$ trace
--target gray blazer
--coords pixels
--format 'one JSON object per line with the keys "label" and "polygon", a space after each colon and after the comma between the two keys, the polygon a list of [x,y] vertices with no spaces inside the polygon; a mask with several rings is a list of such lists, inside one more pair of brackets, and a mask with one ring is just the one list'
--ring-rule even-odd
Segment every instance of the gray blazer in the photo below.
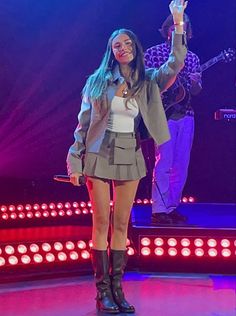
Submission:
{"label": "gray blazer", "polygon": [[[142,129],[137,126],[136,130],[140,132],[142,139],[152,137],[157,144],[161,144],[169,140],[170,137],[166,118],[161,99],[161,92],[165,91],[174,81],[178,73],[184,65],[184,60],[187,52],[185,35],[177,34],[173,33],[172,40],[172,49],[168,59],[159,69],[150,68],[146,70],[145,84],[140,92],[135,98],[139,107],[140,117],[144,123]],[[103,104],[99,108],[90,102],[86,94],[83,98],[80,111],[78,115],[78,125],[74,133],[74,143],[70,148],[67,157],[67,162],[68,174],[76,172],[82,173],[83,169],[82,159],[85,152],[89,152],[98,153],[104,137],[110,112],[111,102],[119,85],[124,82],[124,78],[120,75],[118,66],[113,73],[113,79],[102,99]],[[136,121],[136,126],[140,123]]]}

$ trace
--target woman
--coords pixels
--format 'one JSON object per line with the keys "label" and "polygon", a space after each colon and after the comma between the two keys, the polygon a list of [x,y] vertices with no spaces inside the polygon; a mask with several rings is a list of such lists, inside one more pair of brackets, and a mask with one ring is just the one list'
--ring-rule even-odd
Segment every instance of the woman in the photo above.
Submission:
{"label": "woman", "polygon": [[[121,284],[122,277],[126,263],[126,249],[127,231],[131,207],[135,196],[139,180],[146,175],[145,163],[139,143],[139,139],[148,135],[152,137],[156,143],[161,144],[169,139],[169,133],[160,95],[160,91],[165,91],[173,82],[177,74],[183,66],[186,52],[185,38],[183,34],[183,13],[188,3],[183,0],[173,0],[169,6],[175,23],[175,31],[173,37],[172,51],[168,60],[159,70],[149,69],[145,70],[142,47],[134,33],[125,29],[116,30],[110,37],[105,54],[99,67],[88,79],[83,91],[83,98],[80,112],[78,117],[79,123],[75,131],[75,143],[70,147],[67,159],[68,173],[72,184],[79,185],[79,177],[85,174],[87,181],[87,186],[92,204],[93,211],[92,250],[92,260],[95,276],[97,291],[97,309],[102,312],[113,313],[134,313],[134,307],[125,299]],[[110,222],[110,184],[111,180],[113,185],[113,196],[114,204],[111,228],[111,236],[110,245],[108,245],[108,233]]]}

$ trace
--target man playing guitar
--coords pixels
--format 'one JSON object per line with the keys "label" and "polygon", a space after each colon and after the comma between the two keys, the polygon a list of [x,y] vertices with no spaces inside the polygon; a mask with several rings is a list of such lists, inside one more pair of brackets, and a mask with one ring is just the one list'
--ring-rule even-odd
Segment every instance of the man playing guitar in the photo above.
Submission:
{"label": "man playing guitar", "polygon": [[[152,189],[152,224],[161,225],[167,225],[184,224],[188,219],[176,210],[179,204],[184,186],[187,178],[190,155],[194,134],[194,113],[191,104],[191,96],[199,93],[202,89],[201,82],[200,62],[198,56],[192,52],[188,50],[184,67],[176,79],[175,83],[162,95],[163,104],[166,111],[171,138],[169,141],[160,146],[155,145],[156,160],[153,174]],[[169,55],[171,47],[171,36],[174,25],[172,16],[168,16],[164,22],[160,30],[161,34],[165,38],[165,42],[147,49],[145,53],[145,63],[147,67],[159,68],[167,59]],[[192,30],[189,18],[185,13],[183,22],[188,41],[192,36]]]}

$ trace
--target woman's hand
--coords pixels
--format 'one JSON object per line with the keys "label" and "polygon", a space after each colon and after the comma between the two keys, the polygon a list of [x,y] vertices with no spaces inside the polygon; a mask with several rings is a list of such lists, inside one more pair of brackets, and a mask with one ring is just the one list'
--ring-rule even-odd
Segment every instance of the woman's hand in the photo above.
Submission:
{"label": "woman's hand", "polygon": [[183,15],[188,3],[188,1],[182,0],[174,0],[170,2],[169,8],[173,17],[174,24],[179,25],[184,21]]}
{"label": "woman's hand", "polygon": [[75,172],[77,173],[72,173],[70,176],[70,181],[73,185],[78,186],[82,185],[79,183],[79,177],[83,176],[81,175],[83,174],[79,173]]}

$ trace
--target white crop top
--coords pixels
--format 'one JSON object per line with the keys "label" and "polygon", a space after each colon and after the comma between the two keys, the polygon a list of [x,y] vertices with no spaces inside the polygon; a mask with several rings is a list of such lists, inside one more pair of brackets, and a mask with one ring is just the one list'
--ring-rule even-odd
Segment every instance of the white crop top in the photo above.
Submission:
{"label": "white crop top", "polygon": [[125,105],[125,98],[117,96],[114,96],[111,103],[111,111],[109,116],[107,129],[114,132],[121,132],[119,133],[126,132],[134,132],[134,118],[138,115],[139,111],[137,103],[134,99],[129,100],[127,103],[127,108]]}

